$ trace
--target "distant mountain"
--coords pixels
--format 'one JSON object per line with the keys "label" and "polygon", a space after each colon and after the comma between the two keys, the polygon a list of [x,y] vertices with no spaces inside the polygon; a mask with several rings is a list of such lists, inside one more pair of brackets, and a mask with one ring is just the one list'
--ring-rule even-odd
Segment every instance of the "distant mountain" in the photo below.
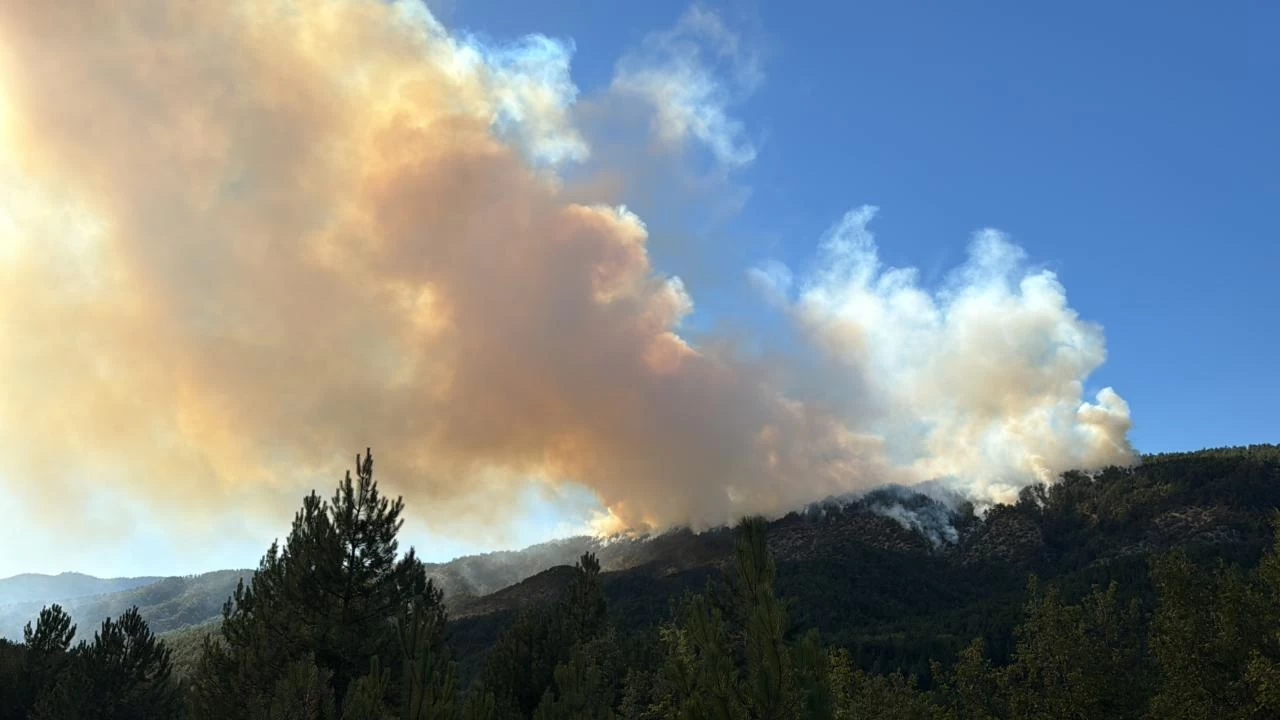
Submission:
{"label": "distant mountain", "polygon": [[679,529],[653,536],[620,536],[609,538],[578,536],[535,545],[516,551],[503,551],[463,557],[444,563],[427,563],[426,568],[428,575],[443,592],[450,607],[461,607],[473,599],[483,597],[509,587],[548,569],[573,564],[586,552],[595,553],[604,571],[617,571],[653,562],[664,563],[673,567],[685,567],[706,559],[706,548],[689,540],[695,534],[686,529]]}
{"label": "distant mountain", "polygon": [[78,627],[77,638],[89,639],[103,619],[118,616],[130,607],[137,606],[153,631],[160,633],[207,622],[218,617],[223,604],[231,594],[240,577],[252,578],[251,570],[225,570],[198,575],[181,577],[151,578],[146,584],[137,584],[118,591],[70,598],[51,596],[35,600],[0,605],[0,637],[20,639],[23,625],[37,617],[40,607],[58,601],[70,614]]}
{"label": "distant mountain", "polygon": [[132,589],[155,582],[161,577],[100,578],[80,573],[67,572],[56,575],[22,574],[0,579],[0,606],[28,602],[53,602]]}
{"label": "distant mountain", "polygon": [[602,544],[599,540],[586,536],[578,536],[534,545],[517,551],[501,551],[462,557],[443,563],[426,563],[427,574],[449,599],[483,596],[514,584],[539,572],[558,565],[571,564],[585,552],[598,552]]}

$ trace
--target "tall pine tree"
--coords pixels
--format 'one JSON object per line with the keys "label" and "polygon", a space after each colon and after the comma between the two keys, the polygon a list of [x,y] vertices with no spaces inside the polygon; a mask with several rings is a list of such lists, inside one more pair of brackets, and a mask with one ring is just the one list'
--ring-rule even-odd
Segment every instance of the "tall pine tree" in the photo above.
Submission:
{"label": "tall pine tree", "polygon": [[340,708],[352,682],[370,673],[370,657],[382,657],[390,678],[385,691],[387,703],[400,704],[406,655],[401,651],[397,617],[432,617],[429,643],[443,653],[443,613],[440,594],[426,578],[424,567],[411,550],[399,557],[397,535],[402,525],[403,502],[381,496],[374,478],[371,452],[362,458],[358,456],[356,478],[348,473],[330,500],[324,501],[314,492],[305,498],[284,547],[272,544],[248,585],[242,581],[224,607],[219,636],[207,640],[192,691],[192,709],[195,717],[223,720],[259,718],[270,710],[281,681],[298,672],[299,661],[310,661],[332,687],[334,706]]}

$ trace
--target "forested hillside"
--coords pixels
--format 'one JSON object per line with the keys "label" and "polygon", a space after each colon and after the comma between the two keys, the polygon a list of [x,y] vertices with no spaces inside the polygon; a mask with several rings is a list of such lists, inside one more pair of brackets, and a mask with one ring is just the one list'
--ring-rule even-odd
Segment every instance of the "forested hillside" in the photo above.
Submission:
{"label": "forested hillside", "polygon": [[[250,570],[224,570],[199,575],[149,579],[129,589],[62,600],[59,604],[75,622],[85,627],[95,625],[104,619],[116,617],[135,606],[154,632],[161,633],[207,622],[218,617],[225,599],[234,588],[239,578],[253,575]],[[23,625],[34,618],[46,601],[42,603],[29,602],[0,606],[0,638],[21,639]]]}
{"label": "forested hillside", "polygon": [[450,611],[423,564],[395,543],[403,506],[378,495],[370,458],[327,500],[308,496],[285,543],[269,549],[251,582],[238,587],[218,622],[171,636],[188,669],[175,671],[175,652],[134,613],[72,635],[70,619],[56,606],[43,613],[18,644],[0,644],[0,717],[74,717],[203,718],[944,718],[1245,718],[1280,716],[1280,557],[1275,550],[1274,511],[1280,504],[1280,447],[1258,446],[1146,457],[1140,467],[1069,474],[1053,485],[1027,488],[1017,503],[984,512],[897,490],[820,503],[770,523],[755,519],[707,534],[675,533],[620,547],[636,562],[610,573],[593,553],[486,596],[461,595]]}
{"label": "forested hillside", "polygon": [[162,578],[156,577],[100,578],[80,573],[66,572],[57,575],[23,574],[0,579],[0,606],[20,603],[57,601],[116,592],[144,586]]}
{"label": "forested hillside", "polygon": [[[1031,576],[1053,583],[1072,601],[1114,581],[1124,598],[1152,599],[1151,561],[1177,548],[1205,566],[1222,562],[1251,567],[1271,541],[1271,511],[1280,506],[1280,446],[1255,446],[1145,457],[1139,468],[1110,468],[1092,476],[1072,472],[1050,487],[1028,487],[1017,504],[993,508],[979,519],[968,506],[944,515],[956,532],[956,542],[934,545],[929,538],[937,532],[906,527],[873,508],[889,501],[875,494],[853,501],[820,503],[769,524],[769,544],[778,561],[778,590],[788,599],[797,626],[818,628],[831,642],[847,648],[859,666],[870,671],[903,671],[929,681],[931,660],[950,660],[974,638],[981,637],[997,663],[1010,659]],[[663,548],[654,559],[627,570],[602,574],[602,584],[618,623],[628,629],[651,627],[667,617],[671,600],[719,575],[732,561],[733,540],[728,530],[700,534],[677,533],[658,539]],[[555,573],[456,607],[453,635],[464,668],[473,654],[482,654],[511,616],[543,599],[563,573]],[[940,518],[937,501],[919,495],[902,506],[925,520]]]}

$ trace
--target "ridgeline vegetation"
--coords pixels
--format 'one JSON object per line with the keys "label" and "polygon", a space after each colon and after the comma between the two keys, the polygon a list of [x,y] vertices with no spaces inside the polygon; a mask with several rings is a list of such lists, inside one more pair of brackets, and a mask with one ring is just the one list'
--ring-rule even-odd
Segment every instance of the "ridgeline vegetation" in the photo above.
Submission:
{"label": "ridgeline vegetation", "polygon": [[1068,474],[1055,484],[1026,489],[1018,503],[953,517],[957,540],[944,552],[878,547],[862,538],[823,546],[813,538],[839,535],[841,513],[788,517],[771,524],[752,517],[707,542],[728,541],[726,560],[688,571],[603,572],[595,553],[502,592],[538,599],[450,620],[444,596],[413,552],[398,549],[404,504],[379,494],[368,452],[328,499],[307,495],[284,544],[270,546],[250,582],[241,581],[222,609],[222,620],[183,635],[176,654],[135,609],[103,622],[90,639],[80,641],[70,616],[58,604],[42,609],[17,642],[0,641],[0,718],[258,720],[776,720],[872,718],[938,720],[1280,717],[1280,551],[1273,508],[1280,504],[1280,447],[1259,446],[1146,458],[1139,468]]}

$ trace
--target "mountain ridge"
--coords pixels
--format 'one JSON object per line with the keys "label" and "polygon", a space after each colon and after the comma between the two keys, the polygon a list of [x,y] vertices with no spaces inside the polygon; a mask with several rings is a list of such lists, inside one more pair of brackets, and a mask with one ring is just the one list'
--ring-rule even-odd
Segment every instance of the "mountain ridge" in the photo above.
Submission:
{"label": "mountain ridge", "polygon": [[52,602],[128,590],[160,580],[163,576],[148,576],[101,578],[81,572],[65,571],[57,574],[31,573],[21,573],[0,579],[0,605],[28,602]]}
{"label": "mountain ridge", "polygon": [[[944,656],[952,639],[984,635],[997,657],[1011,649],[1010,630],[1029,574],[1036,573],[1081,587],[1121,574],[1141,573],[1151,556],[1178,547],[1248,559],[1266,543],[1271,510],[1280,505],[1280,447],[1272,444],[1145,456],[1139,466],[1065,475],[1052,485],[1027,487],[1015,504],[995,506],[982,515],[962,503],[958,507],[904,488],[884,488],[855,497],[827,498],[771,521],[768,541],[779,561],[779,588],[796,599],[797,616],[864,654],[917,672],[916,657],[902,649],[915,643],[942,643]],[[633,628],[663,621],[674,599],[715,579],[732,558],[733,534],[727,527],[696,533],[682,528],[651,536],[604,540],[581,536],[426,565],[429,575],[447,592],[455,648],[464,666],[474,666],[499,631],[518,613],[553,601],[568,575],[563,569],[586,551],[598,555],[612,611]],[[199,638],[216,627],[219,611],[240,577],[252,578],[250,569],[159,580],[143,587],[70,604],[83,638],[99,620],[146,600],[144,614],[157,632],[173,639]],[[21,630],[16,618],[0,622],[3,634]],[[39,605],[28,604],[22,622],[34,617]]]}

